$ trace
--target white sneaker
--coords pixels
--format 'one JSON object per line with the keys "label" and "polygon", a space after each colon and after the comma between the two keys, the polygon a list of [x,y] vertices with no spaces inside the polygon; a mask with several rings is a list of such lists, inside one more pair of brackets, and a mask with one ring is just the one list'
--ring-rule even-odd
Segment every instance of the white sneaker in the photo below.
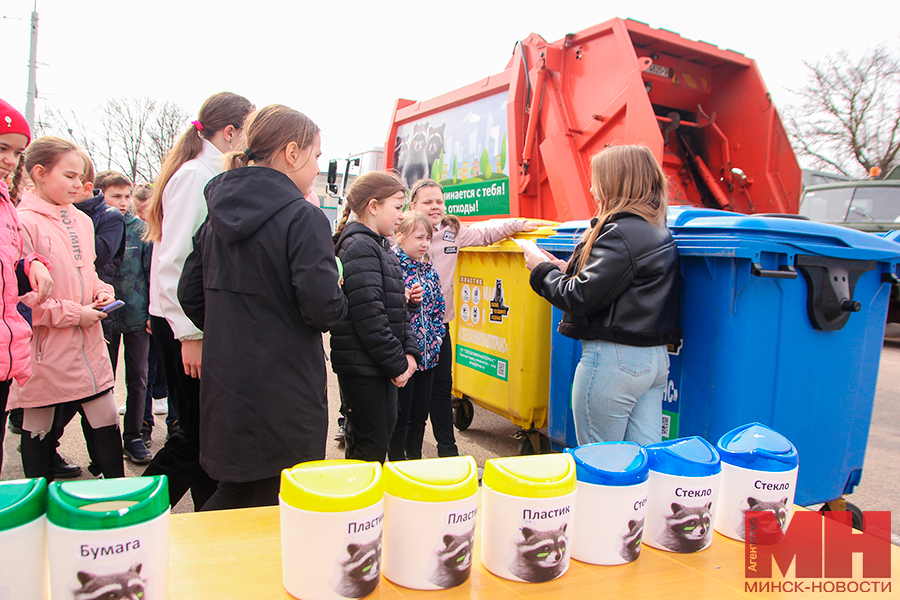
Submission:
{"label": "white sneaker", "polygon": [[126,412],[126,405],[124,404],[120,406],[119,406],[117,411],[119,415],[124,415]]}
{"label": "white sneaker", "polygon": [[153,408],[152,410],[153,414],[159,415],[168,414],[168,405],[167,398],[162,399],[155,399],[153,402]]}

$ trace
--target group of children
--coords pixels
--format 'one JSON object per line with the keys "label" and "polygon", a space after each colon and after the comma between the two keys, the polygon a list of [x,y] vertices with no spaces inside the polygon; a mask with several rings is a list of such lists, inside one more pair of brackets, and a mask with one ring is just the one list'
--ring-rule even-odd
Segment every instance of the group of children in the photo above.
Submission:
{"label": "group of children", "polygon": [[[22,433],[21,453],[27,477],[72,477],[82,473],[79,466],[68,465],[55,451],[64,427],[79,412],[91,460],[90,473],[107,477],[123,476],[123,454],[137,464],[150,462],[149,433],[153,420],[147,383],[151,342],[147,330],[147,315],[150,245],[141,240],[145,228],[131,205],[132,182],[122,174],[111,171],[95,174],[89,157],[69,141],[48,136],[33,141],[25,117],[5,101],[0,101],[0,155],[0,188],[11,253],[28,255],[23,265],[33,267],[35,260],[53,270],[44,294],[14,288],[4,276],[4,291],[24,293],[7,300],[4,320],[10,332],[10,377],[18,379],[9,397],[10,380],[4,383],[3,407],[21,411],[13,428]],[[121,439],[112,392],[120,339],[124,339],[128,397]],[[124,301],[122,308],[107,314],[101,310],[116,298]],[[21,349],[31,337],[31,349],[23,354]],[[20,314],[14,314],[19,299]]]}
{"label": "group of children", "polygon": [[[83,152],[65,139],[45,137],[32,141],[23,117],[5,102],[0,107],[0,217],[6,222],[1,241],[4,305],[0,365],[8,373],[0,388],[4,403],[11,379],[19,392],[10,396],[9,407],[24,407],[22,455],[26,476],[52,478],[52,458],[60,429],[53,422],[64,407],[81,413],[96,475],[123,476],[122,446],[112,388],[120,334],[125,344],[127,391],[124,452],[137,462],[145,460],[129,447],[140,440],[139,418],[145,410],[146,375],[131,365],[147,365],[147,317],[180,426],[153,457],[144,475],[168,475],[171,505],[190,490],[196,511],[277,504],[280,471],[297,463],[324,458],[327,426],[326,367],[322,333],[331,331],[331,365],[339,380],[347,458],[377,461],[421,458],[426,419],[431,419],[439,456],[457,456],[451,401],[453,354],[447,324],[453,317],[453,275],[459,248],[491,244],[520,231],[533,231],[537,224],[515,218],[468,227],[446,213],[441,185],[426,178],[408,190],[395,174],[374,171],[358,177],[348,192],[344,214],[334,235],[312,192],[322,138],[319,129],[307,116],[280,104],[257,109],[244,97],[224,91],[209,98],[168,156],[144,206],[147,225],[125,210],[122,259],[111,267],[101,266],[97,253],[116,255],[100,233],[111,212],[74,210],[88,179]],[[626,392],[637,399],[635,433],[648,432],[656,418],[657,381],[668,368],[663,345],[677,338],[677,254],[665,228],[665,178],[648,149],[594,158],[592,186],[600,216],[571,263],[527,255],[534,289],[567,312],[561,329],[596,349],[648,348],[637,358],[655,361],[652,374]],[[589,402],[575,405],[579,441],[611,432],[589,408],[596,391],[583,391]],[[132,182],[108,172],[101,184],[104,200],[121,219]],[[13,307],[19,297],[31,308],[33,331]],[[590,386],[592,372],[580,366],[575,385]],[[23,168],[33,180],[33,191],[18,190]],[[19,219],[3,182],[10,173]],[[117,297],[127,302],[115,313],[102,310]],[[652,386],[649,403],[642,401],[640,386]],[[647,303],[647,276],[656,295]]]}

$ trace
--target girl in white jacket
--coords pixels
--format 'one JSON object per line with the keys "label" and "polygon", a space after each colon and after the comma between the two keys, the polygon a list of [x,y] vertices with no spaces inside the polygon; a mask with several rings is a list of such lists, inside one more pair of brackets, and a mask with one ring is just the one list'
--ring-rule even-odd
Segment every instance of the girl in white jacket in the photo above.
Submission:
{"label": "girl in white jacket", "polygon": [[199,387],[203,334],[185,315],[177,299],[177,285],[186,259],[192,248],[192,237],[208,215],[203,191],[209,180],[224,170],[223,154],[243,144],[243,123],[254,107],[247,99],[233,93],[221,92],[205,100],[197,118],[172,149],[154,185],[147,209],[148,232],[146,239],[154,243],[150,277],[150,327],[162,358],[169,390],[169,401],[173,403],[179,418],[179,428],[154,457],[144,475],[168,475],[171,506],[175,506],[187,490],[191,488],[195,511],[199,510],[216,489],[216,483],[204,471],[199,462]]}

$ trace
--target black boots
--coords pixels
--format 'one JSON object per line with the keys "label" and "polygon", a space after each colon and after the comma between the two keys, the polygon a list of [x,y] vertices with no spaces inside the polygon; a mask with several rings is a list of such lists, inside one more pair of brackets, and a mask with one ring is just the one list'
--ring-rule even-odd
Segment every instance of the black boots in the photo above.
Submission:
{"label": "black boots", "polygon": [[38,436],[24,430],[21,436],[21,454],[24,473],[26,478],[34,478],[43,477],[49,482],[54,480],[54,475],[52,467],[52,458],[55,448],[55,441],[51,435]]}
{"label": "black boots", "polygon": [[122,445],[122,440],[118,424],[91,429],[93,462],[90,468],[92,474],[96,470],[105,478],[124,477],[124,469]]}

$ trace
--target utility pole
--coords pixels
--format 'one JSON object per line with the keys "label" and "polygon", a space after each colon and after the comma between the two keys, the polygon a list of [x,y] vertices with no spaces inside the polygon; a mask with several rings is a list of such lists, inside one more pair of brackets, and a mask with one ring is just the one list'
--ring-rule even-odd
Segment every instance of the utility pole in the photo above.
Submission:
{"label": "utility pole", "polygon": [[35,101],[37,97],[36,74],[37,64],[36,60],[37,56],[37,48],[38,14],[36,8],[37,0],[35,0],[34,7],[31,18],[31,34],[28,91],[26,106],[26,119],[32,131],[34,130]]}

